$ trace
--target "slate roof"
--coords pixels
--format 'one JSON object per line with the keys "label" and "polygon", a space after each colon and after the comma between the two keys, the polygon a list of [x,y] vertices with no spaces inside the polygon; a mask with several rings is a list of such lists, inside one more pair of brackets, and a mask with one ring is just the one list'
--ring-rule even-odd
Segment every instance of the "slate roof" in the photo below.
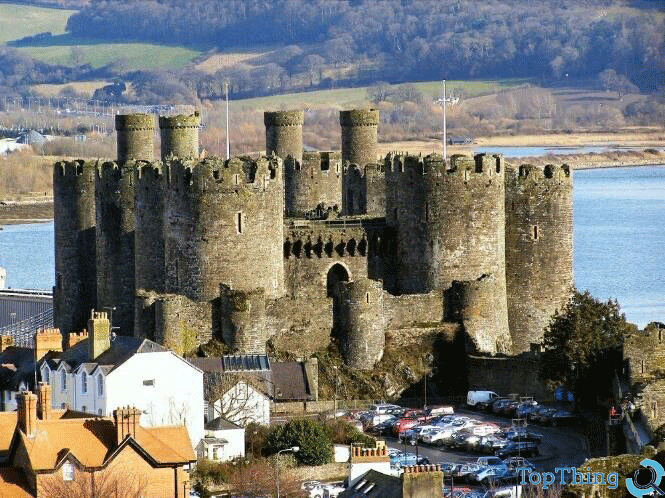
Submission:
{"label": "slate roof", "polygon": [[402,483],[401,478],[384,474],[372,469],[359,477],[355,484],[339,494],[339,498],[402,498]]}
{"label": "slate roof", "polygon": [[0,355],[0,390],[18,391],[22,381],[27,388],[33,390],[35,374],[34,350],[29,348],[10,346],[5,349]]}
{"label": "slate roof", "polygon": [[227,430],[242,429],[241,427],[221,417],[218,417],[210,421],[205,424],[205,430],[217,431],[218,430]]}
{"label": "slate roof", "polygon": [[6,468],[0,468],[0,498],[32,498],[34,495],[28,490],[26,477],[21,470],[12,468],[4,467]]}
{"label": "slate roof", "polygon": [[313,398],[308,388],[303,362],[281,362],[272,364],[272,378],[275,388],[275,400],[309,400]]}
{"label": "slate roof", "polygon": [[89,374],[99,366],[106,374],[112,371],[137,353],[164,352],[169,350],[150,340],[146,339],[124,336],[116,336],[111,342],[109,348],[101,354],[93,361],[89,361],[88,352],[88,339],[84,339],[65,351],[61,352],[48,352],[40,363],[40,367],[43,361],[47,362],[51,370],[55,370],[63,363],[67,371],[74,371],[82,367]]}

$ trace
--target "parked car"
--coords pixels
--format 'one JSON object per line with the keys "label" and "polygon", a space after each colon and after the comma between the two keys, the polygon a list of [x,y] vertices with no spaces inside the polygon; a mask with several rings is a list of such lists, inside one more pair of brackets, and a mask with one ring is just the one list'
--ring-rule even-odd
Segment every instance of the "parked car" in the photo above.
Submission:
{"label": "parked car", "polygon": [[471,407],[475,407],[480,403],[486,403],[500,397],[499,395],[492,391],[468,391],[467,396],[467,405]]}
{"label": "parked car", "polygon": [[535,469],[535,465],[529,461],[525,458],[520,456],[511,457],[507,458],[502,462],[509,468],[514,469],[521,468],[525,468],[533,470]]}
{"label": "parked car", "polygon": [[511,442],[504,447],[496,451],[495,455],[503,459],[504,458],[512,456],[531,456],[538,455],[539,451],[537,443],[528,441],[521,441],[519,442]]}
{"label": "parked car", "polygon": [[399,409],[401,409],[401,407],[397,405],[391,404],[373,404],[369,406],[368,411],[373,413],[376,414],[382,414],[386,413],[390,410]]}
{"label": "parked car", "polygon": [[341,482],[339,483],[328,483],[323,485],[323,498],[333,498],[339,496],[346,489]]}
{"label": "parked car", "polygon": [[484,485],[489,485],[492,478],[495,478],[504,474],[507,472],[507,467],[503,466],[501,467],[489,466],[487,467],[483,467],[477,471],[469,474],[469,481],[472,482]]}
{"label": "parked car", "polygon": [[389,456],[390,460],[390,465],[393,467],[402,467],[406,466],[417,465],[418,457],[413,453],[404,453],[400,452],[399,454],[391,455]]}
{"label": "parked car", "polygon": [[552,414],[551,419],[551,426],[578,425],[579,423],[579,417],[569,412],[565,411],[557,411]]}
{"label": "parked car", "polygon": [[530,441],[540,443],[542,440],[542,435],[533,431],[522,429],[514,429],[516,430],[511,430],[505,433],[505,438],[511,441]]}
{"label": "parked car", "polygon": [[483,467],[506,467],[503,461],[499,458],[495,456],[486,456],[484,457],[479,457],[476,461],[477,464]]}

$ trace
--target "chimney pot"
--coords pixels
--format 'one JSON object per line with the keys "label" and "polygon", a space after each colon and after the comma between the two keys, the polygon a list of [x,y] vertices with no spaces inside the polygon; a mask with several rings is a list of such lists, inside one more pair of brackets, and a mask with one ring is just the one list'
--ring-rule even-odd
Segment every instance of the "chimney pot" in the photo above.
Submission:
{"label": "chimney pot", "polygon": [[52,408],[51,403],[52,397],[51,390],[51,386],[46,382],[40,382],[38,386],[38,409],[41,420],[47,420],[51,418],[51,412]]}
{"label": "chimney pot", "polygon": [[37,411],[37,396],[29,391],[23,391],[17,396],[18,406],[18,422],[19,428],[29,437],[33,437],[36,431]]}

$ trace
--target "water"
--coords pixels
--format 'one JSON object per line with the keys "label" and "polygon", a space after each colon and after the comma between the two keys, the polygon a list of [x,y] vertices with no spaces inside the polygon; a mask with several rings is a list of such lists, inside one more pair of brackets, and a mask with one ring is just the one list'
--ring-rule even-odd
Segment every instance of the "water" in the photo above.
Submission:
{"label": "water", "polygon": [[[581,290],[588,289],[595,297],[605,300],[612,298],[617,299],[628,320],[641,326],[653,321],[665,322],[665,166],[654,167],[612,168],[574,171],[574,269],[576,286]],[[54,285],[53,223],[6,226],[0,232],[0,266],[7,268],[7,285],[16,288],[50,289]]]}
{"label": "water", "polygon": [[[472,147],[473,154],[483,153],[494,154],[502,153],[504,157],[508,158],[531,157],[553,155],[591,154],[592,153],[597,154],[621,151],[641,151],[650,147],[600,146],[566,147],[541,147],[527,146],[523,147],[505,146],[480,146],[476,147]],[[656,147],[655,150],[665,150],[665,148],[660,147]]]}

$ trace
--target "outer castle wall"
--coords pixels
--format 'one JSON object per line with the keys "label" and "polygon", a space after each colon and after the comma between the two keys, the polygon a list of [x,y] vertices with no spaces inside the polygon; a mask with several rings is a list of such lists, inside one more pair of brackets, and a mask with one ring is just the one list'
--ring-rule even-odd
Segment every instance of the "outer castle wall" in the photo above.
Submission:
{"label": "outer castle wall", "polygon": [[86,326],[90,310],[96,307],[97,281],[95,260],[96,256],[96,227],[95,191],[96,163],[80,161],[55,162],[53,173],[54,207],[55,282],[54,291],[54,326],[66,334],[83,330]]}
{"label": "outer castle wall", "polygon": [[515,353],[529,351],[531,343],[542,343],[543,330],[548,324],[555,311],[563,306],[569,298],[573,284],[572,265],[573,225],[572,198],[572,180],[570,170],[566,165],[562,167],[547,165],[544,170],[525,164],[517,169],[508,169],[506,187],[506,269],[509,322]]}

